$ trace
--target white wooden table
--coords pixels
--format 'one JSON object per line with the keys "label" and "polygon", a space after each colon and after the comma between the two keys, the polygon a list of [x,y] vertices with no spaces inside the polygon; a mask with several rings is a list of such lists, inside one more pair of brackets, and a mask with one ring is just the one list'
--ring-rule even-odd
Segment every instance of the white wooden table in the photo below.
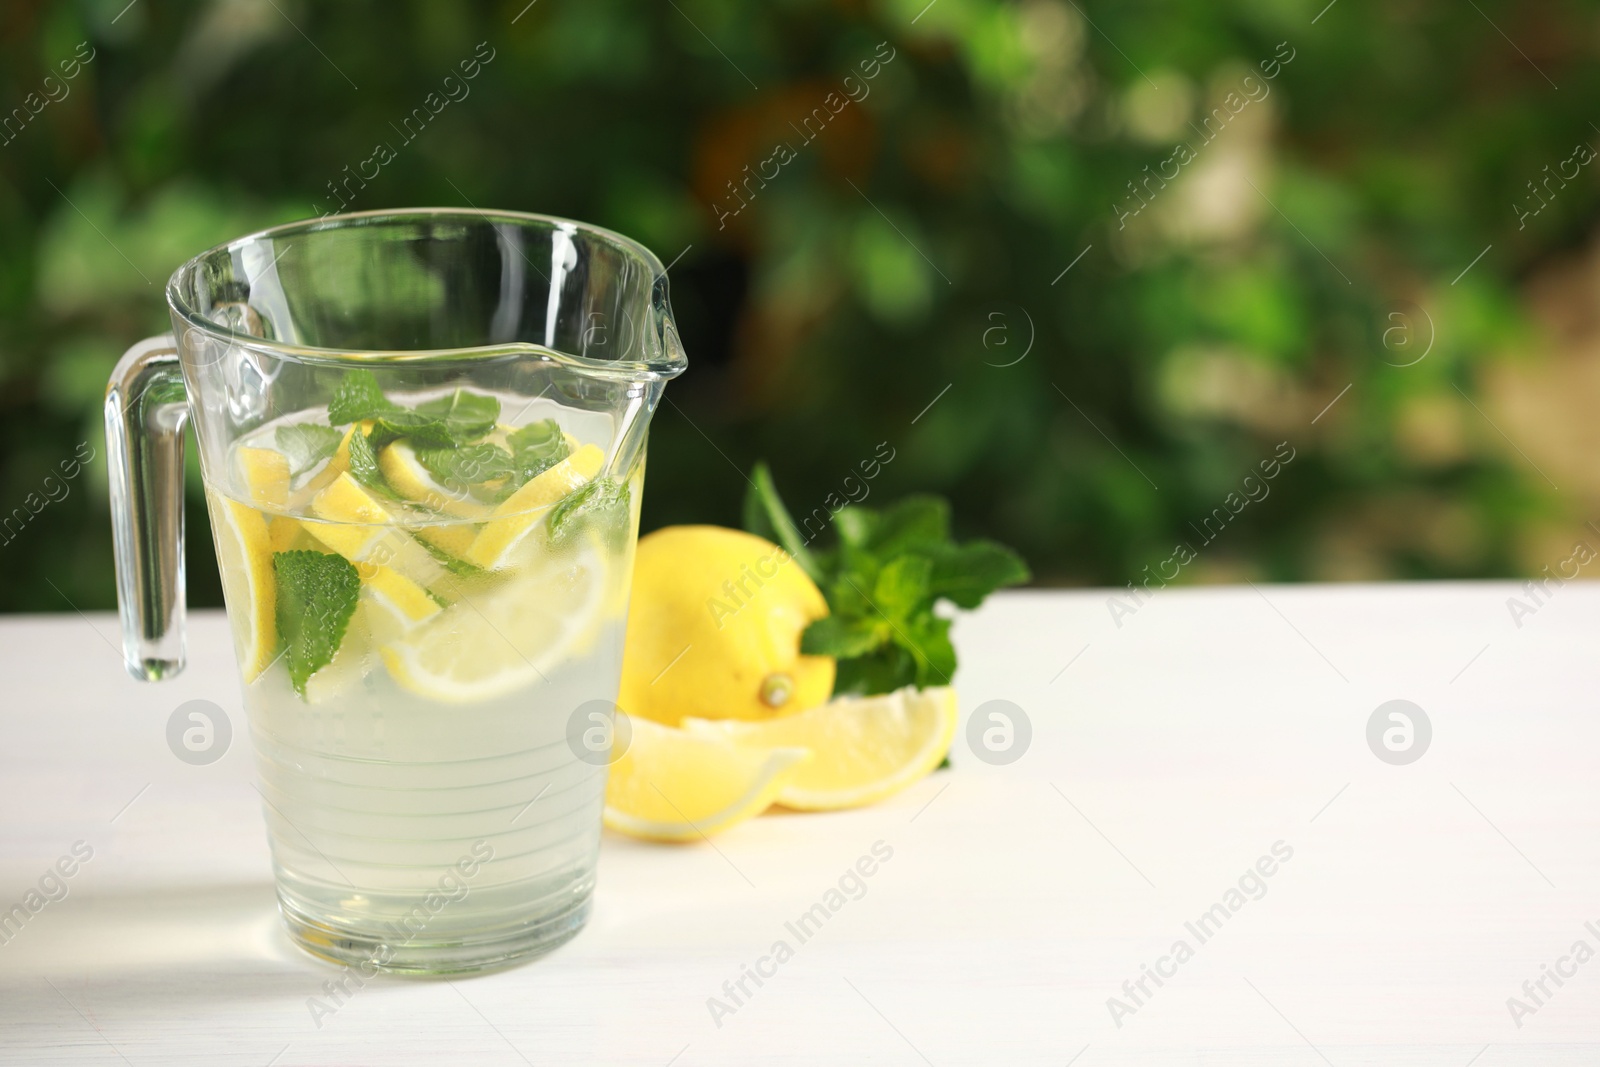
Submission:
{"label": "white wooden table", "polygon": [[[1163,592],[1115,626],[1103,592],[1006,594],[958,625],[963,714],[994,698],[1015,702],[1032,721],[1032,747],[1012,765],[987,766],[958,738],[954,766],[877,808],[833,815],[762,817],[702,846],[663,847],[606,837],[594,921],[575,941],[525,968],[465,981],[375,980],[316,1022],[307,1004],[336,972],[296,952],[280,929],[232,659],[220,615],[193,620],[190,669],[173,683],[139,686],[122,674],[111,616],[9,617],[0,627],[0,909],[10,909],[80,840],[94,853],[0,949],[0,1062],[23,1064],[679,1064],[1267,1064],[1569,1065],[1600,1063],[1600,963],[1569,956],[1578,940],[1600,953],[1600,591],[1570,583],[1515,626],[1508,584],[1272,587]],[[180,763],[163,739],[171,710],[193,698],[213,699],[235,717],[234,746],[209,767]],[[1367,720],[1382,702],[1413,700],[1432,722],[1431,746],[1415,763],[1390,766],[1368,749]],[[893,856],[803,944],[786,929],[880,841]],[[792,957],[735,1003],[724,992],[784,939]],[[1293,856],[1229,895],[1274,847]],[[1545,978],[1537,1005],[1522,987]]]}

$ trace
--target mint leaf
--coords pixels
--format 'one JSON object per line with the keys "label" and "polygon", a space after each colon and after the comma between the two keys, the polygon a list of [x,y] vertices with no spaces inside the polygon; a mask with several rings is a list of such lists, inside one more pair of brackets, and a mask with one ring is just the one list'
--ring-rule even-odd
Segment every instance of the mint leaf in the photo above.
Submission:
{"label": "mint leaf", "polygon": [[451,448],[456,442],[443,421],[437,418],[404,408],[398,408],[374,418],[371,435],[374,439],[374,449],[379,448],[396,439],[409,438],[417,448],[432,447]]}
{"label": "mint leaf", "polygon": [[909,618],[929,600],[929,589],[932,564],[926,557],[910,555],[895,557],[880,570],[873,587],[872,606],[890,619],[897,620]]}
{"label": "mint leaf", "polygon": [[598,478],[573,491],[554,506],[546,522],[551,544],[562,545],[579,526],[586,522],[601,525],[611,544],[616,544],[619,533],[625,537],[630,516],[630,490],[627,483],[604,478]]}
{"label": "mint leaf", "polygon": [[417,448],[416,455],[420,464],[440,483],[454,490],[465,490],[474,485],[509,476],[513,469],[512,455],[493,443],[482,442],[457,448]]}
{"label": "mint leaf", "polygon": [[743,523],[746,530],[782,546],[811,578],[821,584],[827,576],[813,555],[778,494],[770,469],[765,462],[758,462],[751,475],[750,486],[743,503]]}
{"label": "mint leaf", "polygon": [[558,454],[563,459],[567,450],[564,435],[558,423],[552,419],[544,419],[531,422],[507,434],[507,441],[513,452],[527,452],[539,454]]}
{"label": "mint leaf", "polygon": [[340,383],[328,405],[329,423],[335,426],[377,417],[400,409],[383,395],[376,376],[371,370],[350,370]]}
{"label": "mint leaf", "polygon": [[897,624],[890,632],[891,641],[911,655],[915,665],[913,684],[919,687],[948,685],[953,677],[957,666],[956,654],[949,636],[951,620],[938,617],[929,611]]}
{"label": "mint leaf", "polygon": [[350,473],[360,484],[389,499],[400,500],[401,496],[390,487],[379,466],[376,451],[369,437],[358,430],[351,435],[348,449]]}
{"label": "mint leaf", "polygon": [[495,427],[500,413],[500,402],[493,397],[457,389],[452,395],[424,402],[416,406],[415,413],[436,420],[450,439],[458,443],[465,443],[482,437]]}
{"label": "mint leaf", "polygon": [[833,655],[837,662],[835,693],[878,694],[908,685],[947,685],[956,671],[957,657],[949,636],[951,621],[935,614],[935,603],[944,598],[962,608],[976,608],[995,589],[1028,581],[1028,567],[1013,551],[986,539],[959,544],[951,540],[949,504],[938,496],[914,494],[882,510],[849,504],[831,516],[837,549],[808,551],[773,485],[770,470],[762,462],[756,466],[743,508],[745,529],[779,543],[795,555],[823,591],[832,614],[809,625],[801,640],[806,654]]}
{"label": "mint leaf", "polygon": [[334,427],[311,423],[299,423],[279,427],[274,434],[277,447],[288,456],[292,476],[297,476],[333,455],[343,435]]}
{"label": "mint leaf", "polygon": [[546,419],[530,423],[509,434],[506,441],[512,450],[512,467],[508,484],[505,491],[507,495],[541,473],[568,457],[571,449],[560,427],[554,420]]}
{"label": "mint leaf", "polygon": [[950,519],[948,503],[940,497],[920,494],[903,498],[881,512],[873,528],[868,545],[875,554],[887,558],[901,552],[924,549],[950,543]]}
{"label": "mint leaf", "polygon": [[287,666],[294,689],[304,697],[306,684],[312,674],[330,664],[340,645],[357,604],[361,584],[355,566],[341,555],[304,550],[275,553],[272,560],[278,589],[275,608],[278,631],[285,648]]}
{"label": "mint leaf", "polygon": [[867,548],[878,525],[878,515],[873,509],[857,506],[847,505],[833,514],[834,529],[841,544],[849,548]]}
{"label": "mint leaf", "polygon": [[916,683],[916,660],[897,644],[887,643],[867,654],[856,657],[838,659],[834,695],[853,695],[862,696],[886,693]]}
{"label": "mint leaf", "polygon": [[821,655],[844,659],[862,656],[881,646],[887,638],[884,632],[888,627],[876,627],[864,620],[848,620],[838,615],[830,615],[815,620],[808,625],[802,635],[801,652],[806,655]]}
{"label": "mint leaf", "polygon": [[977,608],[987,595],[1002,587],[1025,583],[1031,576],[1028,567],[1018,555],[1004,546],[990,540],[974,540],[961,545],[942,545],[933,552],[930,589],[933,596],[947,598],[960,607],[968,609]]}

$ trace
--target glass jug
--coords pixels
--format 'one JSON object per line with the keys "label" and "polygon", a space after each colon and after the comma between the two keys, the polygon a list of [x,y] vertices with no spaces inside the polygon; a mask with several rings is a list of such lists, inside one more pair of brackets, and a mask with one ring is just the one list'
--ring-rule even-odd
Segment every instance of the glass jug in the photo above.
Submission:
{"label": "glass jug", "polygon": [[192,420],[260,779],[281,910],[293,938],[313,954],[372,971],[427,974],[489,969],[549,950],[576,934],[588,917],[599,844],[608,754],[593,751],[596,710],[614,714],[649,421],[666,382],[686,368],[659,259],[632,239],[584,224],[529,214],[442,209],[359,213],[275,227],[201,254],[177,270],[165,290],[175,334],[136,344],[114,369],[105,409],[125,665],[141,681],[171,677],[184,667],[183,432]]}

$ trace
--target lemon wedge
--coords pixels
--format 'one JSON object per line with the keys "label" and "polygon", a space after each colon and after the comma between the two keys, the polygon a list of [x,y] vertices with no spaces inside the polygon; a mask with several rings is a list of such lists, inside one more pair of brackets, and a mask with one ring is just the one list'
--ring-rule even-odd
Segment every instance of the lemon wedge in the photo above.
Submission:
{"label": "lemon wedge", "polygon": [[239,467],[242,483],[247,491],[250,502],[259,507],[281,510],[288,502],[290,482],[290,468],[288,456],[274,449],[253,447],[240,447],[235,450],[236,461]]}
{"label": "lemon wedge", "polygon": [[381,642],[392,640],[442,610],[440,605],[419,585],[391,567],[364,565],[356,567],[362,582],[362,598],[374,638]]}
{"label": "lemon wedge", "polygon": [[334,453],[319,471],[309,479],[303,488],[304,492],[315,493],[329,486],[340,474],[349,471],[349,449],[351,438],[356,432],[369,433],[373,424],[371,419],[351,424],[345,432]]}
{"label": "lemon wedge", "polygon": [[874,803],[923,778],[938,766],[948,752],[957,729],[957,703],[954,690],[946,686],[919,690],[907,687],[885,695],[862,698],[842,698],[798,714],[762,722],[684,719],[685,730],[697,736],[762,747],[799,746],[811,749],[816,757],[800,769],[777,796],[777,803],[796,810],[826,811]]}
{"label": "lemon wedge", "polygon": [[780,795],[811,756],[807,749],[794,747],[767,748],[734,743],[722,737],[698,735],[636,717],[630,717],[631,737],[626,751],[611,765],[605,796],[604,822],[607,827],[633,836],[662,841],[690,841],[728,829],[761,813]]}
{"label": "lemon wedge", "polygon": [[311,499],[310,510],[319,521],[303,522],[305,529],[322,544],[357,564],[389,567],[425,588],[451,587],[447,572],[425,549],[396,524],[397,520],[387,508],[368,492],[347,472],[343,472]]}
{"label": "lemon wedge", "polygon": [[271,551],[275,553],[301,548],[313,547],[314,543],[305,534],[305,530],[300,521],[292,517],[279,515],[267,519]]}
{"label": "lemon wedge", "polygon": [[212,515],[219,566],[241,665],[241,671],[246,684],[256,678],[271,663],[277,644],[275,609],[276,581],[272,563],[273,551],[266,516],[248,505],[213,495]]}
{"label": "lemon wedge", "polygon": [[470,549],[479,532],[478,526],[470,523],[450,523],[422,526],[413,528],[414,535],[448,557],[458,560],[463,558]]}
{"label": "lemon wedge", "polygon": [[496,507],[469,549],[462,557],[468,563],[487,569],[499,569],[507,564],[515,547],[539,522],[547,511],[564,497],[590,480],[599,472],[604,460],[604,453],[597,445],[587,444],[582,446],[566,458],[533,478]]}
{"label": "lemon wedge", "polygon": [[410,443],[399,440],[384,447],[378,457],[379,467],[391,487],[406,499],[443,513],[464,518],[484,518],[491,509],[473,498],[439,484],[423,466]]}
{"label": "lemon wedge", "polygon": [[591,549],[510,578],[483,593],[463,599],[427,618],[379,650],[395,682],[415,693],[444,703],[470,703],[503,697],[546,679],[573,651],[585,646],[599,622],[607,582],[604,560]]}

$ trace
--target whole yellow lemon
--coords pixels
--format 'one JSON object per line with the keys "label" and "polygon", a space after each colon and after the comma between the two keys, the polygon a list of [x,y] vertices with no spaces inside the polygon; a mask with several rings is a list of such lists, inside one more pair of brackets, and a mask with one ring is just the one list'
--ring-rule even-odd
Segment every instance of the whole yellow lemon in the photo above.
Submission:
{"label": "whole yellow lemon", "polygon": [[784,549],[750,533],[713,526],[676,526],[657,530],[638,541],[619,699],[623,711],[676,727],[684,716],[760,721],[805,710],[829,700],[835,678],[834,658],[800,655],[801,634],[811,621],[829,614],[825,599],[813,581]]}

